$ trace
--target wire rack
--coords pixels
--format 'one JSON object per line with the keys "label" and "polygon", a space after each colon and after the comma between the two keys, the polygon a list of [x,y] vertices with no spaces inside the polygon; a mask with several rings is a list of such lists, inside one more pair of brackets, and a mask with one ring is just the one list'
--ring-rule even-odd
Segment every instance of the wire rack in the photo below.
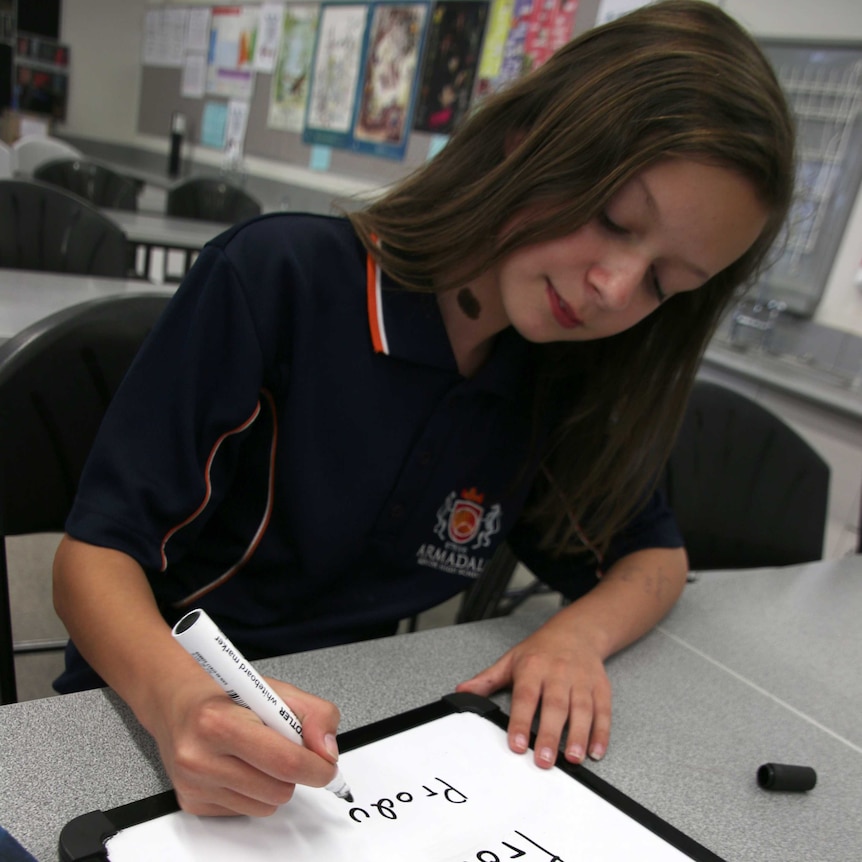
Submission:
{"label": "wire rack", "polygon": [[862,178],[862,44],[789,42],[776,40],[761,42],[772,63],[796,118],[798,141],[798,166],[796,194],[785,232],[778,245],[781,255],[760,285],[760,294],[781,298],[791,311],[808,317],[814,311],[824,288]]}

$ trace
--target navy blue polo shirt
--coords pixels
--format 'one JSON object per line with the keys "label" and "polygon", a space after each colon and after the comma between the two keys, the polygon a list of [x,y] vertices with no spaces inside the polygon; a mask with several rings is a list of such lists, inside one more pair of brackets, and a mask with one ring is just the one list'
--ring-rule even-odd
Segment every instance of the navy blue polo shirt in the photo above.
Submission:
{"label": "navy blue polo shirt", "polygon": [[[534,348],[511,329],[501,334],[487,363],[471,380],[459,375],[434,295],[401,290],[376,268],[346,219],[290,214],[264,216],[221,234],[204,249],[129,371],[106,416],[83,475],[66,530],[77,539],[126,552],[141,564],[169,623],[192,607],[204,607],[250,658],[320,647],[377,633],[458,593],[480,574],[505,536],[519,536],[524,556],[530,557],[530,531],[513,532],[536,470],[535,442],[548,430],[534,428],[531,407]],[[682,545],[671,515],[657,499],[632,524],[625,548]],[[555,565],[549,577],[575,596],[595,584],[594,572]],[[541,577],[543,560],[537,552],[530,561]]]}

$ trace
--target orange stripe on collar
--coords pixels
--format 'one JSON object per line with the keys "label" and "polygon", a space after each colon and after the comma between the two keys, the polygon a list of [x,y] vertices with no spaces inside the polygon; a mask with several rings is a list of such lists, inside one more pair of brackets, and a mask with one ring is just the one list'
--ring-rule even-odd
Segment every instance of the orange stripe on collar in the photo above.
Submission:
{"label": "orange stripe on collar", "polygon": [[[367,284],[366,284],[369,325],[373,348],[376,353],[389,353],[383,322],[380,278],[381,274],[379,266],[373,256],[368,252],[367,257]],[[375,244],[379,243],[378,237],[371,235]]]}

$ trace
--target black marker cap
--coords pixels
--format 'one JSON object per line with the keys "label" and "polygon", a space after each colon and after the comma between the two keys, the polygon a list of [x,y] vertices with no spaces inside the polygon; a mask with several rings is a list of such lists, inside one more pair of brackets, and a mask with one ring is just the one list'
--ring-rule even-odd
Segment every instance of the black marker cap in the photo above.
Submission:
{"label": "black marker cap", "polygon": [[810,790],[815,786],[817,778],[815,770],[807,766],[767,763],[759,767],[757,773],[757,782],[761,788],[774,791],[789,791],[802,792]]}

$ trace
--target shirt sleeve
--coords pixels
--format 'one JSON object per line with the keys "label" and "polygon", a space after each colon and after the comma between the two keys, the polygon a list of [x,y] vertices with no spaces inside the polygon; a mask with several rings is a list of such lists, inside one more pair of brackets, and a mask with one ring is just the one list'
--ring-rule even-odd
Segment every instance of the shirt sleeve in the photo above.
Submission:
{"label": "shirt sleeve", "polygon": [[264,376],[264,363],[257,325],[236,270],[219,244],[205,248],[136,357],[108,409],[83,472],[75,502],[65,526],[71,536],[90,543],[123,551],[137,560],[145,569],[160,570],[167,566],[165,546],[168,538],[181,526],[169,550],[179,555],[195,539],[229,484],[244,429],[255,418]]}
{"label": "shirt sleeve", "polygon": [[535,525],[528,523],[522,518],[508,536],[510,546],[517,557],[539,579],[572,600],[584,595],[598,583],[600,569],[606,571],[621,558],[636,551],[651,548],[677,548],[685,545],[681,534],[663,493],[660,489],[654,492],[647,503],[613,539],[601,565],[592,553],[557,557],[539,547],[540,534]]}

